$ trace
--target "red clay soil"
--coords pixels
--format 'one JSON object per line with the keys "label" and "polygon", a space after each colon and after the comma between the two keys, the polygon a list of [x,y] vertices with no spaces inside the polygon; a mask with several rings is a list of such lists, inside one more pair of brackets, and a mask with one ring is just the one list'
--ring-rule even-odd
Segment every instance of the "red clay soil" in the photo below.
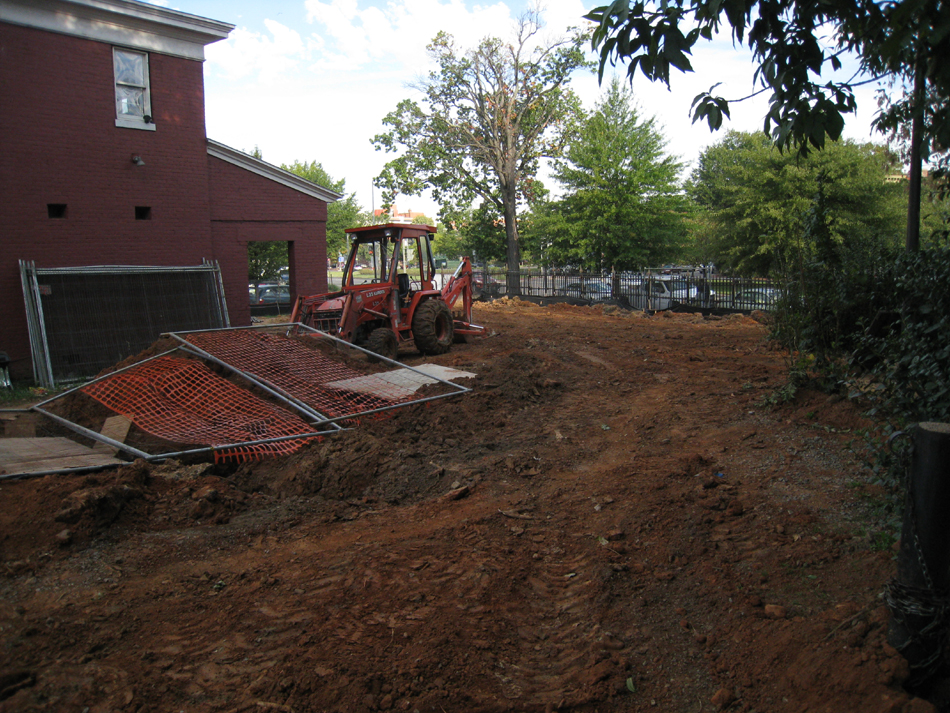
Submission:
{"label": "red clay soil", "polygon": [[881,500],[852,445],[862,421],[854,404],[813,392],[776,408],[765,400],[784,384],[784,355],[769,345],[763,325],[745,316],[642,315],[563,305],[544,307],[506,301],[477,307],[477,320],[492,333],[429,360],[474,372],[469,395],[411,407],[280,459],[233,467],[135,463],[113,472],[0,482],[0,711],[605,711],[840,711],[924,713],[934,707],[903,692],[907,663],[886,644],[887,615],[879,595],[894,570],[893,550],[872,547],[870,503]]}

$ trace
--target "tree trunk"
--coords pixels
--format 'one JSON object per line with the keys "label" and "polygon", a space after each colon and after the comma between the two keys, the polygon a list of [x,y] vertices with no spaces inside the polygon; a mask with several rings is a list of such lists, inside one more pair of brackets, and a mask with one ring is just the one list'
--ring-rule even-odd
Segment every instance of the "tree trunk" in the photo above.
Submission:
{"label": "tree trunk", "polygon": [[520,296],[520,247],[517,223],[516,204],[516,193],[514,188],[502,187],[503,193],[504,215],[507,245],[506,258],[507,271],[506,279],[507,295],[512,296]]}
{"label": "tree trunk", "polygon": [[919,252],[920,209],[922,161],[921,150],[926,81],[924,64],[918,60],[915,70],[910,165],[908,207],[905,247],[908,252]]}

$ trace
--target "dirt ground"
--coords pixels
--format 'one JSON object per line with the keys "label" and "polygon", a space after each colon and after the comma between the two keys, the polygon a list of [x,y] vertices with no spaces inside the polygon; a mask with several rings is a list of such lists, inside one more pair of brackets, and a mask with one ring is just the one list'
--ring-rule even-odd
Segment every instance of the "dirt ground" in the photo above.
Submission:
{"label": "dirt ground", "polygon": [[604,309],[503,301],[477,307],[476,318],[491,333],[430,360],[476,373],[468,395],[411,407],[283,458],[237,467],[135,463],[109,473],[0,481],[0,711],[538,711],[841,711],[925,713],[934,707],[903,692],[907,664],[886,642],[887,615],[880,593],[894,570],[894,552],[867,534],[880,496],[852,444],[862,423],[857,406],[835,397],[804,391],[790,404],[774,407],[765,401],[784,381],[784,356],[766,341],[767,328],[747,316],[604,314]]}

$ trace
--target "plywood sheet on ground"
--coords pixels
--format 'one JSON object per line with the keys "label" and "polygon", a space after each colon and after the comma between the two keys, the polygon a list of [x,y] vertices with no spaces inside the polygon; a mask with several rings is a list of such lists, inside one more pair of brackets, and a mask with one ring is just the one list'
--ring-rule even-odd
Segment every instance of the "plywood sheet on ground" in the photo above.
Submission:
{"label": "plywood sheet on ground", "polygon": [[123,462],[62,437],[50,437],[48,438],[10,438],[0,439],[0,474],[5,475],[23,474],[90,466],[104,466]]}
{"label": "plywood sheet on ground", "polygon": [[423,386],[436,383],[438,378],[447,381],[464,378],[474,378],[475,374],[435,364],[424,364],[410,369],[402,369],[327,383],[328,387],[369,394],[396,401],[410,396]]}

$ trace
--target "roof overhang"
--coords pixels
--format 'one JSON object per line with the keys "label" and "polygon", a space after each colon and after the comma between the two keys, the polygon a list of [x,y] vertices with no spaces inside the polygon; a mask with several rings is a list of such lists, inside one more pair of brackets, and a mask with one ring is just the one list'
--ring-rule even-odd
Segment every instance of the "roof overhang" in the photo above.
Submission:
{"label": "roof overhang", "polygon": [[215,141],[208,139],[207,143],[209,156],[220,159],[238,167],[328,203],[334,202],[344,197],[343,195],[313,183],[294,174],[264,161]]}
{"label": "roof overhang", "polygon": [[0,0],[0,21],[47,31],[200,61],[204,61],[204,46],[227,38],[234,25],[132,0]]}

